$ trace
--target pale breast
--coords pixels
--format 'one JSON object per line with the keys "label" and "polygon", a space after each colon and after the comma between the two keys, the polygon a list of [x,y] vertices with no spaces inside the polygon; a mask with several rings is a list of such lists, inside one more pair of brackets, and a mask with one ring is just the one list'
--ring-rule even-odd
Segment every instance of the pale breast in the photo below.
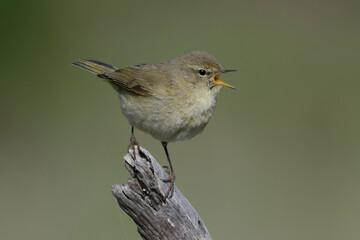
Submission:
{"label": "pale breast", "polygon": [[209,91],[201,93],[193,94],[190,96],[165,97],[159,98],[151,96],[142,96],[130,94],[119,94],[121,102],[121,108],[123,113],[126,117],[131,125],[145,132],[150,134],[155,138],[161,141],[168,142],[182,141],[183,140],[189,139],[202,132],[202,131],[210,120],[216,101],[216,97]]}
{"label": "pale breast", "polygon": [[179,128],[175,136],[170,140],[175,141],[182,141],[193,137],[202,132],[208,123],[212,115],[216,102],[216,97],[209,91],[201,94],[200,93],[196,96],[193,95],[191,99],[182,109],[181,114],[184,121],[187,124],[181,128]]}

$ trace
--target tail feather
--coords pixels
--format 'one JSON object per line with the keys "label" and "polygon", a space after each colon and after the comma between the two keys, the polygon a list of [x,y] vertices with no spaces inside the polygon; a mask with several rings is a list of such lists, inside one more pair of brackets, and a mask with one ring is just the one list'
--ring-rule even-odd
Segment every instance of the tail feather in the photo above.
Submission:
{"label": "tail feather", "polygon": [[82,68],[92,73],[97,75],[101,75],[108,72],[112,72],[116,70],[117,68],[114,67],[105,63],[100,62],[95,60],[89,60],[82,59],[72,62],[73,66],[74,65]]}

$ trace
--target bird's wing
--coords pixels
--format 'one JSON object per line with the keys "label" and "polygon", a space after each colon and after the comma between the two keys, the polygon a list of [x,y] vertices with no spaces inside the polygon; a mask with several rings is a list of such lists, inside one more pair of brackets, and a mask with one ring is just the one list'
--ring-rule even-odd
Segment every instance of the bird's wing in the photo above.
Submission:
{"label": "bird's wing", "polygon": [[141,95],[152,95],[152,93],[147,83],[141,77],[141,66],[143,65],[135,65],[137,66],[133,66],[121,69],[117,69],[114,71],[106,72],[98,76],[105,79],[110,83],[116,86]]}
{"label": "bird's wing", "polygon": [[133,92],[142,95],[155,95],[163,93],[164,89],[168,90],[171,84],[168,76],[166,73],[166,69],[159,64],[156,65],[154,64],[151,65],[143,64],[120,69],[117,69],[114,71],[107,72],[98,76],[108,80],[112,84],[119,87]]}

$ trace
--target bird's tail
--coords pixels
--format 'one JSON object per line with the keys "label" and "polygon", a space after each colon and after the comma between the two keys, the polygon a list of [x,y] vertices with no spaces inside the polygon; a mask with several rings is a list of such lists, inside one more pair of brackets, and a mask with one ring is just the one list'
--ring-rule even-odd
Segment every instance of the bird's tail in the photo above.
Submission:
{"label": "bird's tail", "polygon": [[82,68],[94,74],[98,75],[98,76],[108,72],[112,72],[116,70],[116,68],[112,66],[105,63],[100,62],[95,60],[89,60],[82,59],[72,62],[73,66],[74,65]]}

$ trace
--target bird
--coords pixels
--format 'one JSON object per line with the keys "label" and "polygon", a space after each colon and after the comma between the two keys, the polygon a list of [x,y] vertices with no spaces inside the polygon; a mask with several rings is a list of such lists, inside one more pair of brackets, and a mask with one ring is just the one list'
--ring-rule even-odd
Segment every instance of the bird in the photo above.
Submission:
{"label": "bird", "polygon": [[216,59],[206,51],[197,50],[184,53],[167,61],[149,64],[141,64],[123,68],[118,68],[99,61],[82,59],[73,61],[72,64],[88,71],[105,80],[116,90],[120,99],[121,110],[131,126],[130,146],[138,145],[134,133],[134,127],[150,135],[161,142],[170,167],[169,178],[163,180],[170,183],[169,188],[164,196],[165,200],[173,195],[175,179],[175,174],[167,147],[168,143],[187,140],[201,133],[208,123],[213,113],[219,91],[223,87],[236,88],[220,80],[220,74],[237,71],[224,69]]}

